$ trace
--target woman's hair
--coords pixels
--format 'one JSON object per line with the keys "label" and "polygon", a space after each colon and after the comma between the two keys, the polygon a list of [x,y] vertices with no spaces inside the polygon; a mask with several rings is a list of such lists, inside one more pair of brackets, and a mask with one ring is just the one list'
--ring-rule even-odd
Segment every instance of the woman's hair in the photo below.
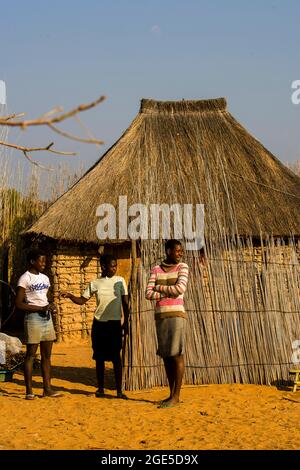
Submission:
{"label": "woman's hair", "polygon": [[182,245],[181,241],[180,241],[176,239],[169,239],[171,240],[167,240],[165,244],[165,250],[169,249],[173,249],[178,245]]}
{"label": "woman's hair", "polygon": [[33,261],[39,260],[37,259],[42,256],[46,256],[45,252],[43,250],[36,248],[34,248],[29,251],[27,255],[27,261],[29,265],[33,259]]}
{"label": "woman's hair", "polygon": [[105,254],[100,256],[100,265],[103,266],[107,267],[112,261],[117,261],[117,259],[114,255],[110,254]]}

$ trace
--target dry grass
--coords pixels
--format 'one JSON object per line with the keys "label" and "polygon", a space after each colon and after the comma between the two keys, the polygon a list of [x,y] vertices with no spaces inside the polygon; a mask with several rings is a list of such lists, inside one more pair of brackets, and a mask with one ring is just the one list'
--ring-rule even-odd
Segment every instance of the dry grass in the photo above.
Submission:
{"label": "dry grass", "polygon": [[[26,167],[19,165],[16,168],[11,166],[9,159],[2,155],[1,160],[2,171],[0,178],[0,196],[1,200],[0,215],[0,233],[1,259],[5,258],[9,252],[9,279],[13,275],[12,271],[19,273],[19,269],[24,269],[24,260],[22,254],[22,247],[24,243],[21,239],[20,234],[29,226],[39,218],[46,209],[51,204],[73,183],[74,173],[66,166],[60,166],[56,173],[50,172],[45,175],[42,170],[36,167],[32,167],[30,173],[26,172]],[[41,201],[41,188],[46,198]]]}
{"label": "dry grass", "polygon": [[[80,176],[66,165],[60,165],[56,172],[46,172],[28,163],[20,164],[13,164],[14,155],[10,149],[0,146],[0,163],[1,167],[0,180],[0,280],[7,282],[13,286],[26,265],[24,248],[24,242],[21,237],[21,233],[29,226],[38,219],[45,210],[51,204],[77,180]],[[0,282],[1,309],[8,309],[9,295],[10,289]],[[7,129],[0,126],[0,140],[6,140],[8,136]]]}

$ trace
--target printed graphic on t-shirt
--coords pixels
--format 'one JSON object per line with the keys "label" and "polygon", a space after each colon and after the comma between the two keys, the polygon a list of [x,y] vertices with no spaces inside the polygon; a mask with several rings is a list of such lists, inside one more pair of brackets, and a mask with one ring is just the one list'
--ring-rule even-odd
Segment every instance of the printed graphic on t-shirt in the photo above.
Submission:
{"label": "printed graphic on t-shirt", "polygon": [[32,284],[28,286],[28,288],[31,292],[35,291],[39,291],[44,289],[48,289],[49,288],[49,284],[41,283],[37,283],[39,284]]}

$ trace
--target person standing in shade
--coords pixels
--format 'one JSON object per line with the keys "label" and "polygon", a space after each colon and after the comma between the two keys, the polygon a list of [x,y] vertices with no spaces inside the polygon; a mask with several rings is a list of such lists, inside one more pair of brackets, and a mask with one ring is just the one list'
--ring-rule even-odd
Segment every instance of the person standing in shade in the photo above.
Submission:
{"label": "person standing in shade", "polygon": [[63,395],[58,392],[54,392],[51,387],[51,364],[50,360],[53,342],[56,338],[55,332],[52,319],[52,313],[56,314],[56,308],[54,304],[49,304],[47,295],[50,284],[49,278],[43,272],[46,266],[46,257],[44,253],[37,249],[33,249],[27,254],[28,270],[19,278],[15,304],[17,308],[25,312],[24,327],[25,333],[26,353],[24,365],[24,373],[26,388],[26,399],[31,400],[35,398],[32,389],[32,376],[34,357],[40,344],[41,364],[44,390],[43,397],[58,397]]}
{"label": "person standing in shade", "polygon": [[189,269],[187,264],[181,262],[183,254],[183,248],[181,242],[172,238],[165,243],[166,258],[161,264],[154,267],[151,271],[146,290],[146,299],[156,301],[155,312],[156,328],[158,344],[158,349],[157,354],[162,357],[167,375],[170,391],[170,396],[159,404],[159,408],[168,408],[178,405],[184,371],[184,357],[183,359],[186,323],[186,316],[183,297],[187,287]]}
{"label": "person standing in shade", "polygon": [[[95,294],[96,298],[97,305],[92,326],[91,339],[92,337],[93,358],[96,362],[96,372],[98,388],[94,396],[99,397],[104,396],[104,383],[105,361],[112,361],[114,369],[117,392],[117,398],[127,399],[127,397],[122,391],[122,361],[121,357],[122,341],[122,328],[127,334],[128,328],[129,309],[128,306],[128,293],[126,284],[124,278],[120,276],[116,276],[117,266],[117,260],[113,255],[105,254],[100,257],[101,273],[101,277],[90,282],[81,296],[77,297],[70,293],[64,291],[61,295],[65,298],[69,298],[74,304],[83,305]],[[123,326],[121,325],[122,307],[124,314],[124,322]]]}

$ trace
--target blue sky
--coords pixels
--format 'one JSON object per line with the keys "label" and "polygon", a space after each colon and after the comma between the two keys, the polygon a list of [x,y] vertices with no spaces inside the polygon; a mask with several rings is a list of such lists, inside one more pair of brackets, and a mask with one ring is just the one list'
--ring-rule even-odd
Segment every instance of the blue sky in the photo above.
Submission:
{"label": "blue sky", "polygon": [[[0,79],[6,81],[9,111],[14,112],[26,111],[29,117],[36,117],[57,105],[62,105],[67,109],[80,103],[90,101],[103,94],[107,96],[105,104],[80,116],[96,137],[102,138],[107,143],[101,149],[64,140],[43,129],[12,133],[9,138],[25,145],[41,145],[54,140],[61,150],[78,150],[80,156],[66,160],[75,167],[80,160],[87,168],[96,161],[106,148],[112,144],[128,126],[138,111],[141,97],[161,99],[196,99],[226,96],[230,112],[259,140],[284,162],[300,160],[299,128],[300,118],[300,107],[291,103],[291,82],[300,78],[300,0],[172,0],[150,0],[146,2],[134,0],[95,0],[9,1],[0,0],[1,27],[0,32],[1,55],[0,60]],[[36,157],[37,161],[57,165],[61,158],[44,154]],[[79,133],[81,129],[72,124],[64,124],[63,128]],[[21,161],[22,157],[15,151],[13,162]]]}

